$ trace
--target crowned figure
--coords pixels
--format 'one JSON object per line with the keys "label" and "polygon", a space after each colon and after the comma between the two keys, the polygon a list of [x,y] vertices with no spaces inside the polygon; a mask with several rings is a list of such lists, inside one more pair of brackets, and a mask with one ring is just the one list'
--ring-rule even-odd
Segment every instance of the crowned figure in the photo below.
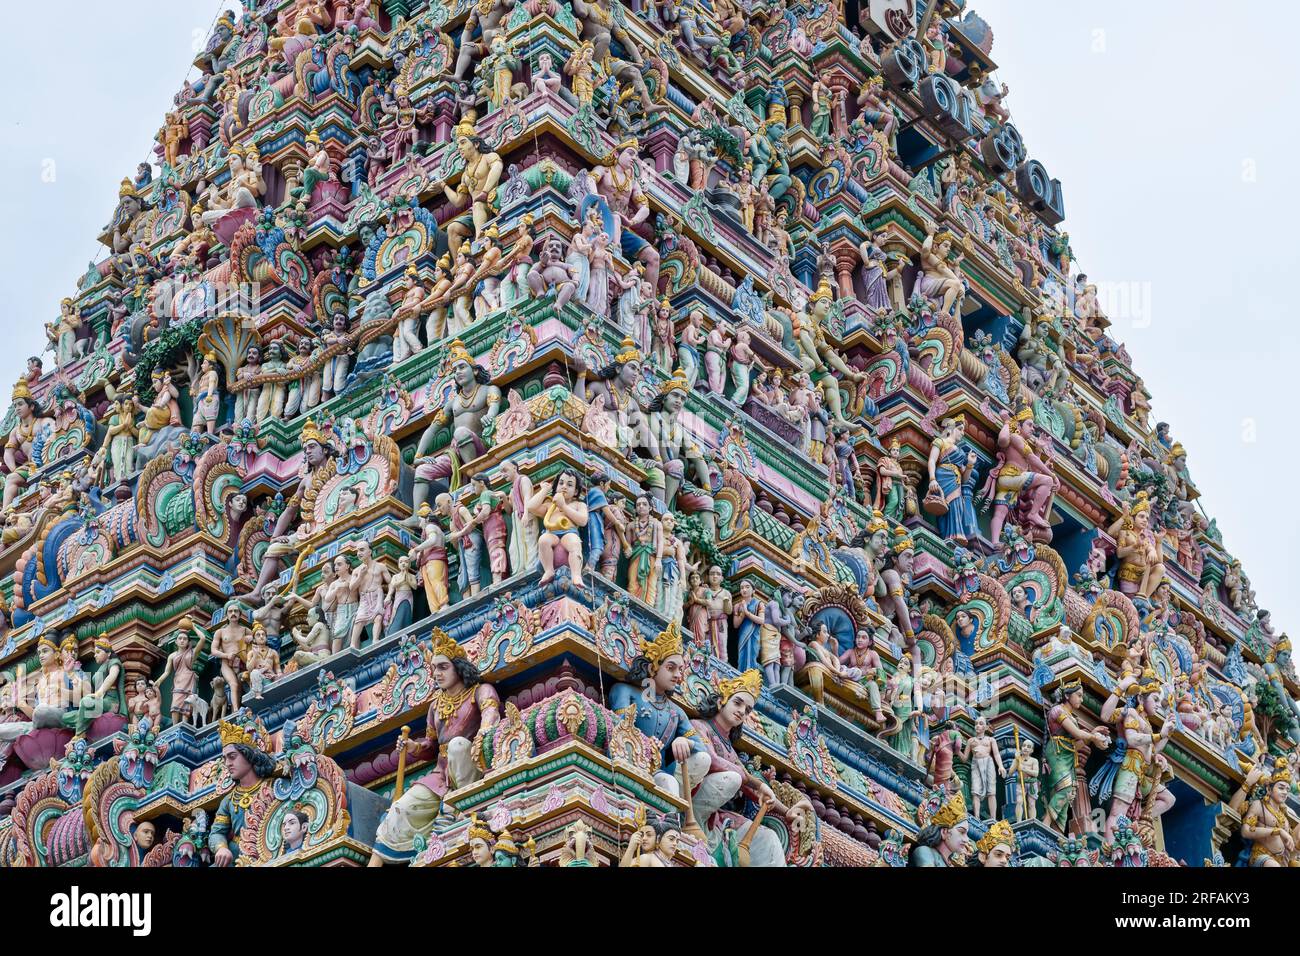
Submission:
{"label": "crowned figure", "polygon": [[616,684],[609,694],[610,708],[621,713],[632,708],[635,726],[660,747],[662,765],[654,778],[657,786],[675,797],[682,796],[679,764],[685,766],[689,780],[702,781],[713,760],[686,713],[671,697],[685,679],[685,664],[680,627],[674,622],[653,641],[645,643],[641,652],[631,663],[626,683]]}
{"label": "crowned figure", "polygon": [[464,648],[440,629],[433,630],[432,671],[436,687],[428,707],[426,738],[398,745],[412,748],[416,760],[433,761],[432,767],[392,803],[378,827],[370,867],[411,861],[417,851],[417,839],[426,839],[443,807],[445,795],[478,779],[482,775],[472,757],[472,742],[481,729],[492,727],[499,719],[499,697],[494,687],[484,682],[477,667],[469,660]]}

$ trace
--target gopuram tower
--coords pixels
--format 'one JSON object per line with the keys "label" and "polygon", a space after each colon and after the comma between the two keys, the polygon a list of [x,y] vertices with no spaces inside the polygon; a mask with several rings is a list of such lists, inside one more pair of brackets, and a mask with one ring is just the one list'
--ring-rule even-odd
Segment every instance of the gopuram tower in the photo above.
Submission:
{"label": "gopuram tower", "polygon": [[0,562],[0,866],[1046,866],[1293,865],[1297,816],[1290,778],[1300,732],[1291,651],[1201,506],[1182,445],[1151,417],[1151,398],[1069,247],[1064,187],[1025,146],[996,75],[992,29],[961,0],[453,0],[250,0],[220,18],[163,120],[150,161],[124,177],[98,259],[46,323],[51,351],[14,385],[6,418]]}

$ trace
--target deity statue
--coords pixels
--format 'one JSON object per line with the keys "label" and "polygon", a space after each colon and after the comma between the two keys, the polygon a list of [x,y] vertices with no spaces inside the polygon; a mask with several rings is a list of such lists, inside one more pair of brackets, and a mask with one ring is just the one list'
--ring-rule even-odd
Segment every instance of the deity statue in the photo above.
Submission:
{"label": "deity statue", "polygon": [[1047,796],[1044,818],[1045,823],[1064,833],[1069,812],[1074,802],[1080,764],[1079,743],[1088,744],[1097,749],[1104,750],[1110,746],[1109,729],[1103,726],[1091,731],[1087,730],[1080,724],[1076,712],[1083,704],[1084,694],[1082,682],[1075,680],[1061,686],[1059,701],[1049,708],[1047,719],[1048,738],[1043,751]]}
{"label": "deity statue", "polygon": [[626,527],[628,566],[627,588],[630,594],[654,606],[659,574],[664,551],[663,530],[661,523],[653,514],[650,495],[641,494],[635,500],[635,515]]}
{"label": "deity statue", "polygon": [[959,791],[945,803],[919,832],[909,857],[909,867],[945,867],[964,866],[969,849],[967,809],[962,795]]}
{"label": "deity statue", "polygon": [[982,819],[981,800],[987,803],[990,819],[997,820],[997,777],[1006,777],[1006,771],[997,741],[990,733],[987,718],[980,717],[976,719],[974,735],[967,739],[962,751],[962,760],[969,762],[971,777],[970,790],[975,803],[976,819]]}
{"label": "deity statue", "polygon": [[1134,502],[1125,505],[1123,515],[1107,531],[1117,542],[1116,554],[1120,562],[1117,578],[1119,590],[1127,595],[1149,598],[1164,579],[1165,575],[1162,546],[1160,540],[1151,528],[1151,503],[1145,492],[1139,492]]}
{"label": "deity statue", "polygon": [[1032,541],[1050,543],[1053,534],[1050,519],[1053,497],[1060,485],[1047,458],[1051,447],[1039,437],[1031,409],[1025,408],[1004,423],[998,437],[999,465],[990,472],[984,495],[993,498],[993,514],[990,531],[990,540],[1000,541],[1004,524],[1013,510],[1020,526]]}
{"label": "deity statue", "polygon": [[932,501],[939,517],[939,531],[945,538],[960,546],[966,545],[970,539],[978,536],[979,532],[973,501],[977,455],[963,444],[966,420],[964,414],[941,422],[939,435],[932,444],[929,460],[930,487],[925,506],[929,512]]}
{"label": "deity statue", "polygon": [[660,259],[657,249],[634,232],[633,228],[647,219],[650,210],[643,184],[643,176],[639,156],[639,145],[634,138],[618,144],[610,154],[607,164],[600,167],[595,174],[596,189],[607,204],[612,217],[610,239],[612,245],[616,244],[625,258],[644,263],[646,280],[653,290],[657,290]]}
{"label": "deity statue", "polygon": [[1293,778],[1292,770],[1284,758],[1278,757],[1271,760],[1271,767],[1260,764],[1250,770],[1245,783],[1234,798],[1233,805],[1239,812],[1247,796],[1257,792],[1257,786],[1263,783],[1265,790],[1251,799],[1242,817],[1241,836],[1249,844],[1248,865],[1252,867],[1271,868],[1296,866],[1300,859],[1297,855],[1297,841],[1300,837],[1300,825],[1293,825],[1286,805],[1292,792]]}
{"label": "deity statue", "polygon": [[1036,821],[1038,817],[1038,802],[1040,790],[1040,762],[1034,755],[1034,746],[1032,741],[1024,738],[1007,772],[1007,805],[1014,808],[1014,819],[1017,824],[1027,819]]}
{"label": "deity statue", "polygon": [[986,833],[975,845],[977,860],[981,868],[1010,867],[1017,851],[1017,838],[1010,824],[1005,821],[995,821]]}
{"label": "deity statue", "polygon": [[681,830],[675,819],[657,814],[651,821],[636,828],[629,838],[629,843],[619,863],[620,867],[670,867],[680,844]]}
{"label": "deity statue", "polygon": [[410,555],[417,563],[430,613],[434,615],[449,605],[449,565],[446,536],[437,516],[427,503],[422,503],[417,510],[416,516],[421,532],[421,540],[410,550]]}
{"label": "deity statue", "polygon": [[63,715],[63,724],[70,729],[79,737],[85,735],[92,721],[107,714],[126,715],[126,707],[124,691],[125,671],[106,634],[101,634],[93,644],[93,655],[97,667],[91,678],[91,692],[82,696],[74,708]]}
{"label": "deity statue", "polygon": [[[416,450],[413,507],[415,511],[426,501],[432,486],[444,487],[454,468],[458,469],[488,451],[482,434],[500,412],[502,398],[500,390],[491,383],[487,371],[474,363],[473,357],[458,339],[447,346],[447,360],[454,382],[454,388],[447,402],[421,436]],[[449,425],[453,426],[451,445],[443,455],[433,457],[429,455],[438,433]]]}
{"label": "deity statue", "polygon": [[241,683],[239,675],[245,649],[252,639],[252,632],[243,624],[243,611],[239,602],[231,600],[225,607],[226,614],[225,623],[214,632],[211,647],[212,657],[218,661],[221,673],[229,690],[231,711],[236,713],[241,707]]}
{"label": "deity statue", "polygon": [[417,759],[434,760],[434,766],[391,804],[376,832],[370,867],[408,861],[414,856],[416,837],[427,837],[449,793],[478,779],[482,773],[473,760],[472,741],[481,729],[493,727],[498,721],[500,701],[495,689],[483,680],[477,668],[468,658],[463,648],[440,630],[434,628],[432,669],[436,686],[427,716],[428,734],[422,741],[403,741]]}
{"label": "deity statue", "polygon": [[1167,765],[1162,753],[1177,722],[1166,718],[1158,736],[1153,730],[1151,718],[1159,715],[1161,685],[1154,672],[1149,670],[1140,677],[1127,677],[1116,686],[1101,709],[1101,721],[1115,724],[1116,745],[1108,762],[1090,781],[1089,792],[1104,803],[1110,801],[1105,831],[1105,842],[1113,843],[1118,821],[1123,818],[1135,821],[1145,816],[1150,819],[1160,816],[1174,804],[1174,796],[1162,784],[1162,777]]}
{"label": "deity statue", "polygon": [[462,244],[468,236],[481,237],[494,212],[492,205],[503,170],[502,157],[489,149],[485,140],[474,132],[473,125],[463,123],[457,127],[455,144],[464,162],[460,181],[455,191],[444,184],[443,190],[449,202],[454,204],[467,203],[469,211],[446,224],[450,254],[454,259],[460,254]]}
{"label": "deity statue", "polygon": [[207,844],[213,855],[213,865],[219,867],[231,866],[240,856],[239,838],[247,821],[247,812],[252,805],[254,795],[264,781],[275,773],[276,765],[274,758],[261,749],[253,735],[246,727],[221,721],[220,728],[223,767],[226,773],[233,782],[233,787],[222,799],[214,816]]}
{"label": "deity statue", "polygon": [[966,284],[960,272],[960,265],[965,253],[959,252],[953,257],[954,235],[946,231],[936,234],[930,225],[920,253],[920,266],[912,294],[922,296],[946,314],[960,317],[966,294]]}
{"label": "deity statue", "polygon": [[654,779],[657,786],[674,797],[682,796],[681,771],[683,766],[690,781],[702,781],[710,766],[712,758],[684,710],[672,699],[673,692],[679,688],[685,677],[685,663],[680,629],[673,623],[653,641],[644,643],[640,654],[631,662],[626,683],[617,684],[609,693],[609,708],[620,713],[632,709],[635,726],[661,749],[662,764]]}
{"label": "deity statue", "polygon": [[[708,771],[698,783],[692,801],[695,819],[711,831],[710,843],[715,845],[721,832],[721,822],[714,817],[740,793],[762,806],[780,813],[793,825],[811,805],[805,798],[793,807],[784,806],[763,778],[748,769],[736,750],[745,722],[754,709],[761,693],[762,677],[758,670],[748,670],[738,677],[721,682],[717,691],[708,698],[692,724],[710,759]],[[757,821],[747,821],[738,832],[741,844],[747,848],[748,865],[764,867],[785,866],[785,856],[775,831],[758,825]]]}

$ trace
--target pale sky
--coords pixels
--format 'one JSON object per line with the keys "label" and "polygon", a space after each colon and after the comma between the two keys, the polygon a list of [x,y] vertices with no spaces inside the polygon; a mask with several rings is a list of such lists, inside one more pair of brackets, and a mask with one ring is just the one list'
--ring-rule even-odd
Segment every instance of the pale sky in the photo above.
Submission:
{"label": "pale sky", "polygon": [[[1211,515],[1281,629],[1300,621],[1300,593],[1292,584],[1299,566],[1300,508],[1286,502],[1287,487],[1300,484],[1292,399],[1298,339],[1287,282],[1300,280],[1300,186],[1297,182],[1295,38],[1300,35],[1300,3],[1234,9],[1205,0],[1092,0],[970,0],[992,26],[1000,79],[1012,87],[1008,104],[1030,152],[1064,183],[1068,230],[1082,266],[1099,284],[1113,283],[1109,312],[1154,397],[1154,419],[1170,422]],[[105,254],[94,238],[113,213],[119,181],[150,153],[153,136],[219,9],[236,4],[214,0],[79,0],[59,7],[57,31],[49,28],[48,9],[30,5],[7,10],[0,50],[11,83],[0,103],[4,228],[0,233],[1,383],[12,383],[45,343],[43,330],[92,260]],[[1132,292],[1127,309],[1117,296]]]}

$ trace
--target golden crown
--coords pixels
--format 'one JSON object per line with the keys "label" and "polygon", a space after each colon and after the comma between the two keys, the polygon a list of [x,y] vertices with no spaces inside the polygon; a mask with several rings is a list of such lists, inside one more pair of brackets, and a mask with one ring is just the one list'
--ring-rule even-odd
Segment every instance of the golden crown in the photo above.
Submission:
{"label": "golden crown", "polygon": [[876,510],[867,524],[865,529],[868,535],[873,535],[883,531],[888,531],[890,526],[888,522],[884,517],[882,511]]}
{"label": "golden crown", "polygon": [[1017,844],[1016,836],[1012,827],[1006,820],[1000,820],[991,825],[987,833],[977,842],[976,846],[979,852],[986,854],[990,853],[994,848],[1001,845],[1010,847],[1014,850]]}
{"label": "golden crown", "polygon": [[74,653],[78,652],[79,644],[74,635],[68,634],[60,643],[58,648],[62,651],[70,650]]}
{"label": "golden crown", "polygon": [[1269,779],[1270,786],[1279,782],[1287,782],[1288,784],[1292,782],[1292,774],[1289,766],[1285,758],[1278,757],[1274,763],[1274,770]]}
{"label": "golden crown", "polygon": [[902,526],[897,526],[894,531],[894,549],[896,553],[902,553],[910,550],[914,550],[915,544],[913,539],[907,529]]}
{"label": "golden crown", "polygon": [[719,685],[720,694],[724,703],[737,693],[744,692],[757,699],[761,692],[763,680],[761,671],[751,668],[733,679],[721,681]]}
{"label": "golden crown", "polygon": [[474,364],[473,357],[459,338],[451,342],[448,347],[447,356],[448,362],[452,364],[463,361],[470,365]]}
{"label": "golden crown", "polygon": [[1137,686],[1138,693],[1145,695],[1158,692],[1161,687],[1161,681],[1153,669],[1145,669]]}
{"label": "golden crown", "polygon": [[41,636],[37,643],[38,648],[43,645],[48,647],[54,651],[58,651],[58,645],[54,640],[47,636]]}
{"label": "golden crown", "polygon": [[1139,492],[1133,505],[1130,512],[1134,516],[1149,511],[1151,506],[1147,491]]}
{"label": "golden crown", "polygon": [[12,401],[24,400],[31,401],[33,396],[27,381],[20,379],[15,385],[12,392]]}
{"label": "golden crown", "polygon": [[623,339],[620,352],[616,355],[614,360],[616,363],[623,364],[634,361],[642,361],[642,356],[634,341],[630,336]]}
{"label": "golden crown", "polygon": [[100,650],[108,651],[112,651],[112,645],[106,633],[101,633],[95,641],[93,647]]}
{"label": "golden crown", "polygon": [[479,819],[477,813],[472,814],[468,834],[468,841],[479,839],[491,844],[495,836],[490,826]]}
{"label": "golden crown", "polygon": [[327,443],[326,436],[319,428],[312,418],[308,418],[303,427],[300,437],[301,443],[305,444],[310,441],[314,441],[322,445]]}
{"label": "golden crown", "polygon": [[689,393],[690,389],[685,370],[679,367],[674,373],[672,377],[663,383],[660,389],[660,395],[666,395],[675,390],[679,390],[685,393]]}
{"label": "golden crown", "polygon": [[1078,679],[1074,679],[1061,685],[1061,689],[1066,696],[1082,690],[1083,688],[1082,681]]}
{"label": "golden crown", "polygon": [[435,628],[431,634],[433,655],[446,657],[450,660],[463,659],[468,660],[466,652],[462,646],[441,629]]}
{"label": "golden crown", "polygon": [[257,748],[256,740],[250,729],[240,725],[222,720],[219,726],[220,739],[223,747],[233,744],[238,745],[245,745]]}
{"label": "golden crown", "polygon": [[321,141],[321,137],[316,129],[312,129],[305,137],[305,142],[312,144],[319,144]]}
{"label": "golden crown", "polygon": [[820,281],[817,289],[812,296],[810,301],[814,304],[823,300],[833,302],[834,298],[833,290],[829,279],[823,276]]}
{"label": "golden crown", "polygon": [[645,643],[642,653],[650,662],[652,672],[656,670],[671,656],[683,654],[683,645],[680,627],[675,621],[653,641]]}
{"label": "golden crown", "polygon": [[952,828],[967,819],[968,813],[963,794],[958,792],[936,812],[930,822],[934,825],[941,828]]}

